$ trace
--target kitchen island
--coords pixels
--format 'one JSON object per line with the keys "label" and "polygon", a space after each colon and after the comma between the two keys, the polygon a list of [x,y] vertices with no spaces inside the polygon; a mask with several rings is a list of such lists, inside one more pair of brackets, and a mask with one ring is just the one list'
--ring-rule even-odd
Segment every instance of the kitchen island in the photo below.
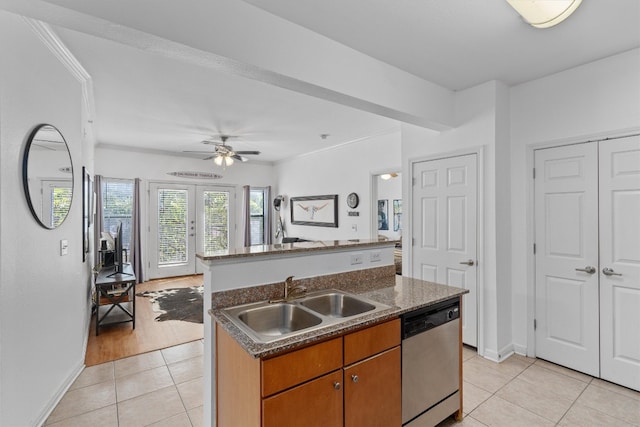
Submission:
{"label": "kitchen island", "polygon": [[[304,402],[308,397],[307,389],[322,393],[316,380],[342,383],[331,376],[342,376],[356,368],[367,368],[367,372],[379,372],[377,384],[395,383],[395,410],[386,407],[383,401],[376,407],[386,416],[396,416],[399,409],[400,341],[400,316],[411,311],[452,299],[459,299],[467,290],[404,277],[396,276],[393,261],[394,242],[360,241],[341,242],[298,242],[287,248],[277,246],[269,250],[250,248],[226,255],[217,254],[199,257],[205,265],[205,306],[210,315],[205,317],[205,425],[234,425],[242,416],[243,425],[281,424],[283,420],[276,418],[260,419],[266,407],[273,407],[266,414],[280,413],[282,409],[299,409],[296,401]],[[244,332],[223,312],[224,308],[255,302],[283,298],[283,280],[290,275],[296,276],[295,282],[311,292],[329,289],[339,289],[383,304],[386,308],[343,320],[328,326],[270,342],[258,342]],[[361,390],[368,383],[366,398],[351,395],[352,384],[345,384],[338,400],[348,406],[338,408],[343,417],[362,421],[364,416],[373,416],[375,412],[362,413],[362,409],[372,408],[372,404],[357,404],[358,399],[370,399],[374,396],[386,396],[385,392],[375,392],[375,375],[368,381],[360,380]],[[269,381],[263,366],[273,363],[284,366],[285,372],[298,371],[295,360],[304,365],[320,365],[328,369],[299,376],[286,386],[265,391],[263,381]],[[319,363],[313,355],[317,349],[329,359]],[[335,408],[337,397],[333,394],[324,408]],[[276,378],[289,378],[277,369],[271,375]],[[461,388],[457,408],[462,408]],[[359,356],[346,356],[355,349]],[[216,413],[216,400],[222,412]],[[387,372],[381,382],[381,372]],[[309,415],[304,410],[300,415]]]}
{"label": "kitchen island", "polygon": [[[400,316],[444,301],[459,300],[467,290],[393,275],[391,284],[387,278],[372,279],[362,282],[345,280],[339,289],[382,304],[387,308],[372,313],[345,319],[330,326],[265,343],[256,341],[236,325],[225,312],[225,308],[233,306],[240,300],[244,302],[261,301],[280,295],[282,284],[257,287],[250,290],[231,290],[212,293],[213,307],[210,314],[215,319],[217,389],[214,394],[220,411],[216,416],[220,427],[240,422],[244,425],[307,425],[382,425],[387,426],[400,425]],[[444,418],[457,410],[456,417],[462,418],[462,377],[460,373],[459,392],[449,400],[449,410],[443,409]],[[322,289],[321,277],[300,281],[301,285]],[[326,288],[336,288],[336,277],[329,276],[325,284]],[[461,367],[461,330],[457,342],[458,359]],[[283,413],[295,420],[282,418]]]}
{"label": "kitchen island", "polygon": [[[325,286],[327,280],[332,280],[339,285],[346,281],[363,283],[373,280],[383,280],[392,285],[394,281],[395,271],[393,260],[394,241],[363,240],[340,240],[338,241],[311,241],[282,244],[252,246],[225,251],[198,253],[196,255],[204,270],[204,307],[205,315],[212,307],[211,293],[223,290],[243,289],[236,293],[236,301],[232,305],[253,301],[252,295],[267,285],[282,282],[289,276],[293,276],[297,279],[311,279],[310,290],[317,286]],[[211,316],[204,315],[204,377],[212,380],[204,382],[204,408],[203,421],[204,425],[213,425],[212,416],[214,409],[212,404],[215,390],[215,383],[213,365],[215,335]],[[323,276],[322,280],[312,279]]]}

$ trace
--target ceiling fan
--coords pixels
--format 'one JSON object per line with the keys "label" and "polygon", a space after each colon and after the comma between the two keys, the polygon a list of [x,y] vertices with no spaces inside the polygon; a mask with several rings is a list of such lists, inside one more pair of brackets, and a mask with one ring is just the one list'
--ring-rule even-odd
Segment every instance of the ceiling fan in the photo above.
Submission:
{"label": "ceiling fan", "polygon": [[232,146],[226,144],[226,141],[231,137],[228,135],[220,135],[220,141],[208,140],[201,141],[204,144],[213,145],[214,149],[213,153],[209,152],[195,151],[184,151],[186,152],[212,154],[204,158],[203,160],[208,160],[213,159],[216,165],[225,167],[230,166],[234,163],[234,160],[245,162],[249,160],[245,155],[259,155],[261,151],[234,151]]}

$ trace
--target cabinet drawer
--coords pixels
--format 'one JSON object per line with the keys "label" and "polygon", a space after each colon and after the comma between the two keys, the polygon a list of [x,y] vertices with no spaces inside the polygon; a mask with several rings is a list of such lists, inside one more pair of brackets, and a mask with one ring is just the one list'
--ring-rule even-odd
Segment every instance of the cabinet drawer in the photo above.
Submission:
{"label": "cabinet drawer", "polygon": [[265,397],[294,386],[342,367],[342,337],[308,347],[268,359],[262,360],[262,396]]}
{"label": "cabinet drawer", "polygon": [[262,404],[263,412],[262,427],[324,427],[341,426],[343,421],[343,408],[342,371],[338,370],[294,388],[264,399]]}
{"label": "cabinet drawer", "polygon": [[400,319],[396,319],[355,332],[344,336],[344,366],[348,365],[364,359],[388,349],[400,345],[401,338]]}

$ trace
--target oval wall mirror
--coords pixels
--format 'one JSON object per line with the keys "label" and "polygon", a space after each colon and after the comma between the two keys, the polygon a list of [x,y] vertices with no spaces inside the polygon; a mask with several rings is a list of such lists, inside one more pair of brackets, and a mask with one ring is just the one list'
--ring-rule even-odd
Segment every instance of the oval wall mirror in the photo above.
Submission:
{"label": "oval wall mirror", "polygon": [[64,222],[69,212],[73,196],[73,169],[70,153],[66,141],[60,132],[53,125],[42,124],[35,127],[29,136],[26,146],[23,161],[23,184],[27,201],[32,214],[39,224],[48,229],[54,229]]}

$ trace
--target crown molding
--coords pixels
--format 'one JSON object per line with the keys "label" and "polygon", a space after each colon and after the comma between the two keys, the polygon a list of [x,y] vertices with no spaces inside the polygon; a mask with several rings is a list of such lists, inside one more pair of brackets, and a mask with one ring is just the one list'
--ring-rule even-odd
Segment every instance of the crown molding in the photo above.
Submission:
{"label": "crown molding", "polygon": [[41,21],[23,16],[23,19],[42,42],[67,69],[71,74],[81,84],[84,104],[88,115],[87,119],[91,124],[95,116],[94,98],[93,91],[93,84],[91,76],[49,25]]}

